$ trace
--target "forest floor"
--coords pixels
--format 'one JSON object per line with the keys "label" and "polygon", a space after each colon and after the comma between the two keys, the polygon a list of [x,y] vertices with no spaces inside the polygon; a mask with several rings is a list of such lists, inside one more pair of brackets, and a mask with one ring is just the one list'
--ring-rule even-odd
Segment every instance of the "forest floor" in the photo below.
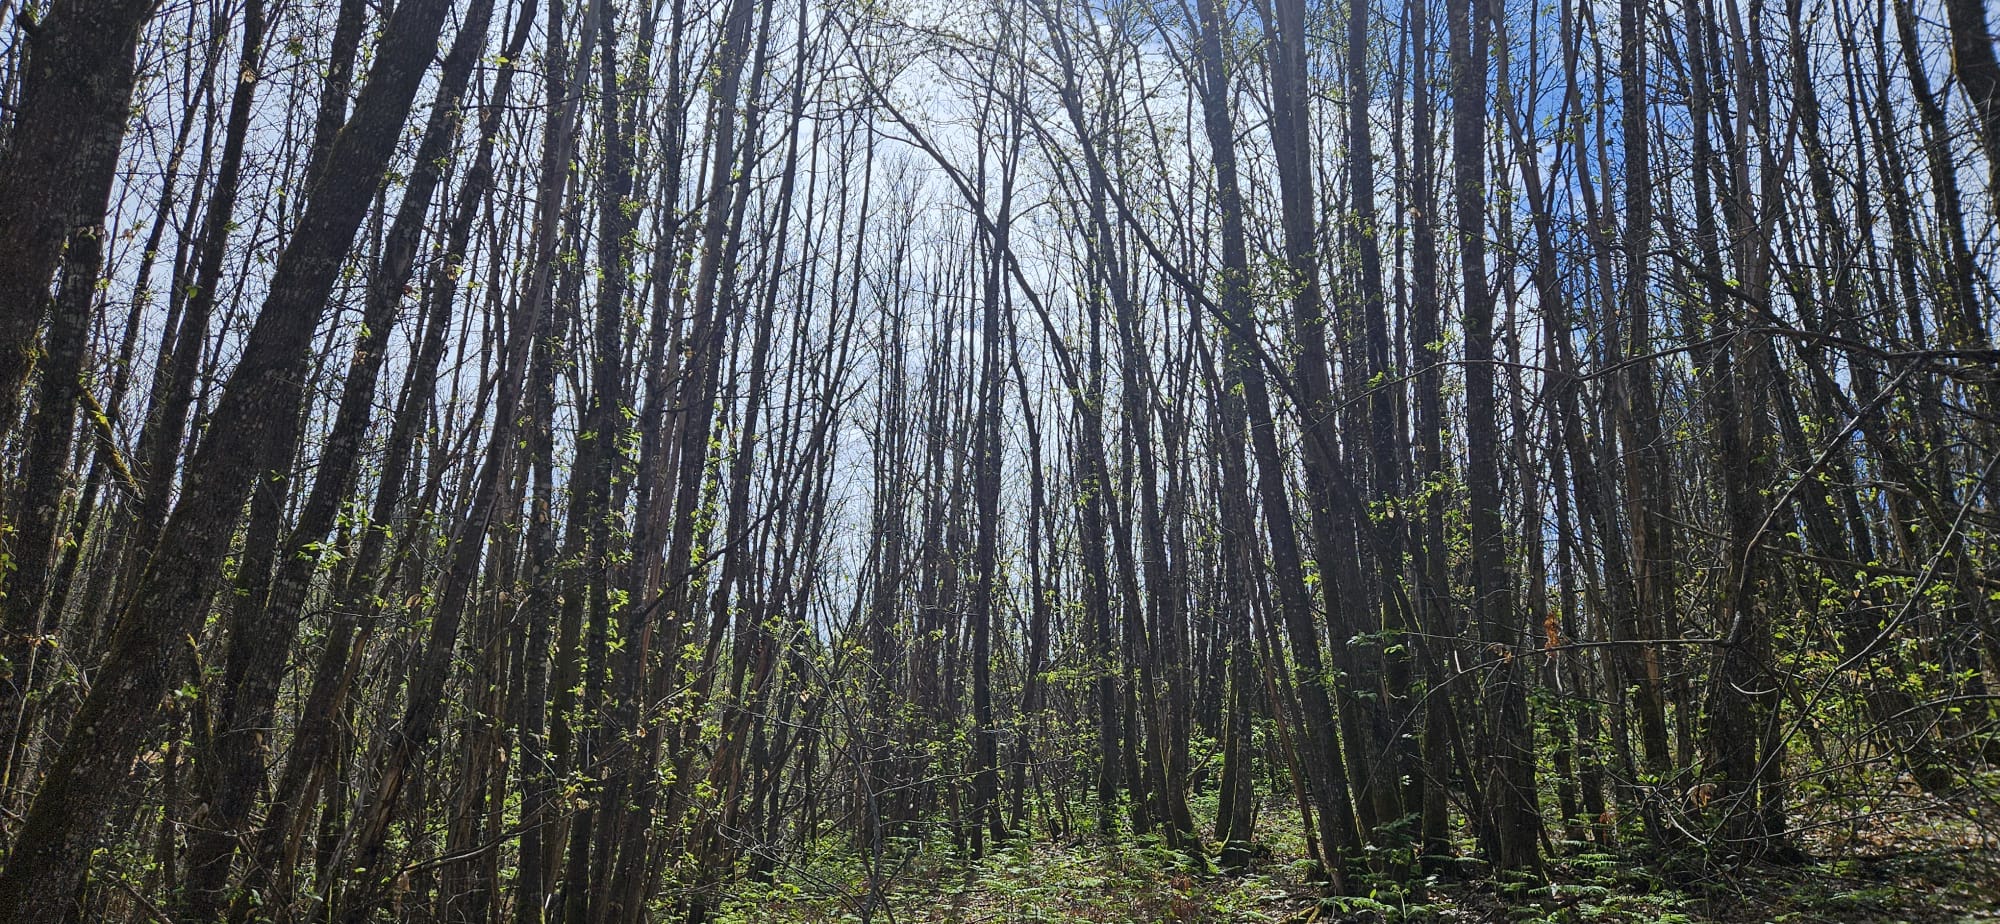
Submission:
{"label": "forest floor", "polygon": [[1303,842],[1278,813],[1265,813],[1259,832],[1272,854],[1246,874],[1232,876],[1194,870],[1184,857],[1157,845],[1070,840],[1015,841],[968,866],[952,868],[924,853],[876,880],[888,882],[871,893],[864,865],[836,862],[786,872],[775,885],[738,887],[722,921],[785,924],[1023,924],[1034,922],[1259,922],[1267,924],[1342,924],[1368,922],[1699,924],[1967,924],[2000,921],[2000,845],[1965,819],[1877,818],[1873,828],[1851,826],[1832,837],[1803,836],[1809,862],[1663,879],[1651,858],[1587,852],[1577,844],[1550,862],[1548,883],[1506,896],[1468,860],[1465,875],[1430,875],[1406,893],[1385,885],[1366,896],[1324,897],[1300,848]]}

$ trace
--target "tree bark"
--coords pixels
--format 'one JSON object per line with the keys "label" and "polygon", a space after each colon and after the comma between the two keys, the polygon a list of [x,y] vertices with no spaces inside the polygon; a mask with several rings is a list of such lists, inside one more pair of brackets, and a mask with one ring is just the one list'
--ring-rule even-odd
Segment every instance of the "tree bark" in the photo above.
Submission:
{"label": "tree bark", "polygon": [[36,360],[37,333],[50,308],[48,288],[62,258],[63,243],[75,228],[97,226],[101,216],[90,211],[98,203],[95,191],[109,182],[125,130],[136,77],[134,57],[143,27],[152,15],[155,0],[54,0],[41,20],[28,30],[15,117],[0,146],[0,428],[11,432],[19,412],[23,387]]}

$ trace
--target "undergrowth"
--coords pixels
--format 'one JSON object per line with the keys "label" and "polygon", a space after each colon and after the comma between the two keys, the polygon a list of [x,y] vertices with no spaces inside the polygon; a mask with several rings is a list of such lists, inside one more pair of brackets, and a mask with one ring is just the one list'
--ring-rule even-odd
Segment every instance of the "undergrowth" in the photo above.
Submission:
{"label": "undergrowth", "polygon": [[1505,922],[1509,924],[1895,924],[1965,924],[2000,921],[2000,845],[1977,829],[1928,818],[1874,837],[1872,850],[1829,839],[1811,840],[1816,858],[1802,865],[1757,865],[1695,875],[1663,876],[1658,856],[1602,851],[1576,841],[1558,844],[1545,882],[1503,885],[1474,860],[1441,863],[1406,882],[1381,873],[1362,872],[1348,895],[1328,895],[1305,851],[1296,813],[1268,809],[1259,816],[1258,842],[1269,849],[1251,870],[1223,875],[1148,837],[1016,839],[968,863],[947,845],[908,838],[868,858],[829,844],[808,862],[783,867],[770,882],[735,885],[726,900],[720,924],[1085,924],[1089,922],[1236,922],[1272,924],[1417,924],[1421,922]]}

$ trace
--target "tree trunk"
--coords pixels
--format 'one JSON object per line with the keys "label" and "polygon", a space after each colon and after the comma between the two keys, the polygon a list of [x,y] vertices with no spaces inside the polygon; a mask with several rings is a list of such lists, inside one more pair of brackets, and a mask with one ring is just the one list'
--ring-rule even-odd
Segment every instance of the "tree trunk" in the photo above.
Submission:
{"label": "tree trunk", "polygon": [[40,20],[19,34],[27,39],[14,118],[0,147],[0,427],[11,432],[19,412],[23,387],[36,360],[36,334],[49,310],[49,286],[62,258],[63,243],[77,227],[96,227],[101,216],[91,208],[101,204],[95,191],[109,182],[128,120],[135,79],[135,53],[142,29],[154,10],[153,0],[54,0]]}

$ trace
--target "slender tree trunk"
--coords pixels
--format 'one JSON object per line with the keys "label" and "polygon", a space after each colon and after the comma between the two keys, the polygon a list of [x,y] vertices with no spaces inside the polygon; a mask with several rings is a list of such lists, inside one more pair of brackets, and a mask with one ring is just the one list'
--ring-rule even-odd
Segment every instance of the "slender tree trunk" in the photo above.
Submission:
{"label": "slender tree trunk", "polygon": [[1506,565],[1497,455],[1500,449],[1494,389],[1493,298],[1487,278],[1485,238],[1485,134],[1487,51],[1491,23],[1485,0],[1468,0],[1463,8],[1451,10],[1450,27],[1453,68],[1453,156],[1457,235],[1459,239],[1464,307],[1467,443],[1466,483],[1469,512],[1475,617],[1487,660],[1483,682],[1486,731],[1483,787],[1489,815],[1481,821],[1481,840],[1496,868],[1540,877],[1540,818],[1535,780],[1535,760],[1526,702],[1526,652]]}
{"label": "slender tree trunk", "polygon": [[1305,582],[1290,501],[1259,346],[1250,340],[1255,327],[1248,296],[1249,266],[1235,156],[1234,134],[1227,106],[1227,80],[1220,54],[1220,10],[1204,0],[1202,51],[1202,106],[1216,176],[1218,207],[1222,224],[1222,267],[1219,280],[1221,320],[1230,333],[1224,360],[1229,389],[1242,388],[1257,470],[1257,488],[1263,508],[1281,616],[1291,643],[1301,712],[1301,767],[1327,839],[1320,855],[1337,889],[1345,889],[1347,855],[1361,845],[1336,734],[1336,722],[1309,591]]}

